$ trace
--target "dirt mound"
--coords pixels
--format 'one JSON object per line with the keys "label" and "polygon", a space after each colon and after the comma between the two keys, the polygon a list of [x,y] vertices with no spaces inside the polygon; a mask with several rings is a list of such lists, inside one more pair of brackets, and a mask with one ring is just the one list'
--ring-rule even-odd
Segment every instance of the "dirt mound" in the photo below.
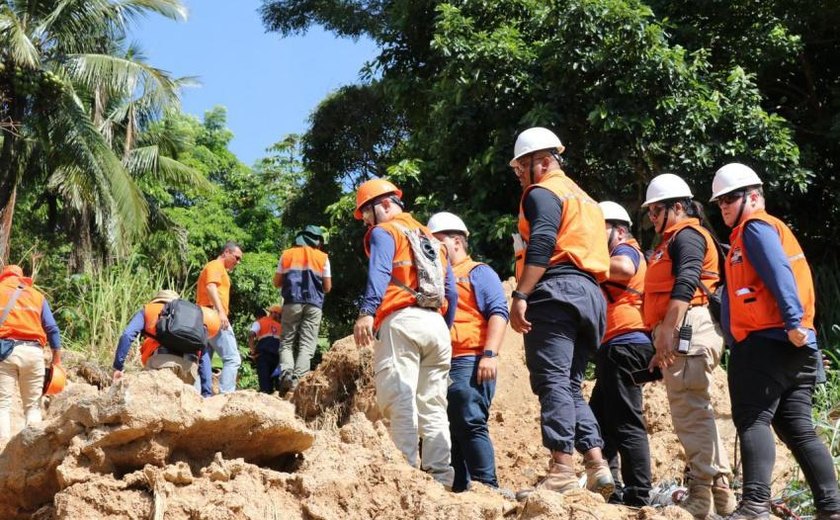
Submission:
{"label": "dirt mound", "polygon": [[162,468],[171,463],[184,462],[196,471],[211,463],[216,453],[232,458],[236,457],[268,467],[284,468],[294,462],[294,456],[309,448],[314,440],[314,433],[296,418],[291,405],[273,397],[247,392],[218,396],[204,400],[169,372],[143,372],[126,378],[106,391],[97,391],[88,385],[73,385],[50,403],[45,422],[41,426],[25,428],[10,441],[0,457],[0,518],[25,518],[39,507],[50,502],[56,493],[73,485],[97,480],[105,474],[117,479],[150,465]]}
{"label": "dirt mound", "polygon": [[335,342],[330,351],[325,354],[317,369],[309,374],[301,380],[291,399],[299,416],[319,427],[327,427],[344,424],[353,412],[362,412],[372,421],[380,419],[381,415],[376,405],[372,369],[372,350],[368,348],[358,348],[351,336]]}

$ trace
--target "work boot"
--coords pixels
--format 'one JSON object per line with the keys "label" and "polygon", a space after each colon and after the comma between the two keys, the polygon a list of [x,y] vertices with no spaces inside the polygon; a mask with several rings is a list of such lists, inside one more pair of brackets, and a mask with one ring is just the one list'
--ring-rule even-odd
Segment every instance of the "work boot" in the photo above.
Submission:
{"label": "work boot", "polygon": [[712,491],[714,502],[715,512],[720,516],[724,517],[732,514],[736,509],[738,505],[733,491],[730,486],[727,478],[724,475],[720,475],[713,480]]}
{"label": "work boot", "polygon": [[817,511],[816,515],[815,520],[840,520],[840,511]]}
{"label": "work boot", "polygon": [[602,495],[605,501],[609,501],[610,497],[615,489],[614,481],[607,462],[602,460],[597,462],[588,462],[585,464],[586,476],[586,487],[588,490]]}
{"label": "work boot", "polygon": [[768,520],[770,517],[770,502],[760,502],[748,500],[742,500],[735,511],[726,517],[726,520]]}
{"label": "work boot", "polygon": [[698,519],[704,520],[712,516],[714,512],[711,484],[707,483],[703,483],[693,480],[689,484],[687,497],[677,505],[691,514]]}
{"label": "work boot", "polygon": [[525,500],[538,489],[545,489],[556,492],[561,494],[579,487],[576,475],[573,467],[567,466],[552,460],[549,464],[549,469],[548,473],[544,478],[540,480],[534,488],[523,489],[516,493],[516,500],[521,501]]}

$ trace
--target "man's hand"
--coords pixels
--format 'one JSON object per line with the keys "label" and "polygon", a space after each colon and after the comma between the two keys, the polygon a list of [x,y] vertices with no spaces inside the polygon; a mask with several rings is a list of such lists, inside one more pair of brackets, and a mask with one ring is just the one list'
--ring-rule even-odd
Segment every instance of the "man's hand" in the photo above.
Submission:
{"label": "man's hand", "polygon": [[486,381],[494,381],[497,376],[498,357],[482,357],[478,365],[477,376],[477,383],[481,384]]}
{"label": "man's hand", "polygon": [[530,332],[532,324],[524,318],[527,308],[527,301],[522,299],[514,298],[512,301],[510,311],[510,324],[514,331],[524,334]]}
{"label": "man's hand", "polygon": [[807,329],[800,327],[787,331],[788,340],[797,347],[801,347],[806,345],[808,337]]}
{"label": "man's hand", "polygon": [[255,360],[258,358],[259,354],[256,350],[252,349],[249,349],[249,357],[254,360]]}
{"label": "man's hand", "polygon": [[357,347],[366,347],[372,345],[374,338],[373,326],[374,320],[374,316],[359,316],[356,321],[354,327],[354,337]]}
{"label": "man's hand", "polygon": [[224,330],[225,329],[229,329],[230,327],[230,323],[228,318],[225,312],[223,311],[218,311],[219,316],[220,320],[220,328]]}
{"label": "man's hand", "polygon": [[60,349],[56,349],[51,351],[52,352],[51,365],[53,366],[62,364],[61,363],[61,351]]}
{"label": "man's hand", "polygon": [[660,327],[657,331],[654,340],[654,345],[656,354],[651,364],[652,367],[655,360],[661,369],[665,369],[672,365],[675,359],[675,354],[673,346],[674,342],[674,333],[666,327]]}
{"label": "man's hand", "polygon": [[115,383],[120,380],[123,376],[123,371],[119,370],[115,370],[112,376],[112,383]]}

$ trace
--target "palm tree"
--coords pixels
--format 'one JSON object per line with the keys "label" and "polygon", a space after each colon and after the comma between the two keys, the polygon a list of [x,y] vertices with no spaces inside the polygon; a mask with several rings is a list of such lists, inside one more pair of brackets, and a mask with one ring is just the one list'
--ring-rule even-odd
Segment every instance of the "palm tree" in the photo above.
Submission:
{"label": "palm tree", "polygon": [[85,200],[103,211],[91,218],[113,243],[129,243],[145,230],[148,204],[126,166],[126,155],[115,153],[104,129],[104,96],[110,93],[132,92],[141,84],[155,86],[148,91],[167,97],[176,87],[157,70],[137,61],[106,53],[123,37],[132,19],[150,13],[156,13],[175,20],[185,20],[187,11],[180,0],[0,0],[0,259],[6,259],[17,188],[23,176],[43,178],[49,174],[54,187],[62,189],[69,200]]}

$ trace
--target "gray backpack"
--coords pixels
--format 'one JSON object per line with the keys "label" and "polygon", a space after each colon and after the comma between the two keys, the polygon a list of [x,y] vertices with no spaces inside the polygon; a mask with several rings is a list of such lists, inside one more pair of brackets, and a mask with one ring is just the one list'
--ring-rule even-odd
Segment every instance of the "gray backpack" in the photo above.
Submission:
{"label": "gray backpack", "polygon": [[409,242],[413,263],[416,269],[418,284],[417,289],[409,287],[392,277],[392,283],[409,292],[414,296],[419,307],[434,309],[438,309],[442,307],[445,296],[445,269],[442,263],[440,253],[442,244],[432,236],[425,233],[419,228],[411,230],[399,224],[394,226],[405,235]]}

